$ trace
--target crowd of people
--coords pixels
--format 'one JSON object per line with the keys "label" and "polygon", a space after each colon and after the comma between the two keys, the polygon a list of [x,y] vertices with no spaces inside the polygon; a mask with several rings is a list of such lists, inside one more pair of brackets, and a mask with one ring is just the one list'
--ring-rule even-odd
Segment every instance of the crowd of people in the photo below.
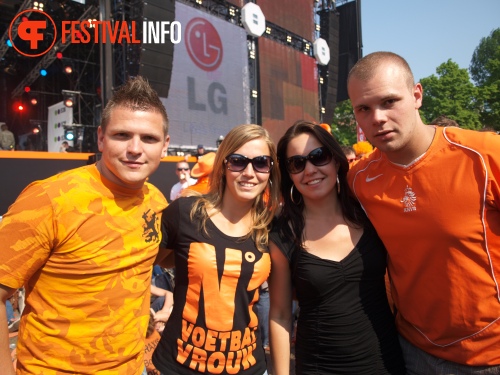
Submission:
{"label": "crowd of people", "polygon": [[[0,300],[0,318],[8,322],[0,326],[0,363],[9,364],[8,333],[12,318],[9,298],[22,287],[26,292],[17,345],[17,374],[220,374],[267,375],[266,351],[270,350],[272,375],[290,375],[290,358],[295,344],[295,374],[500,374],[500,137],[494,133],[466,130],[442,118],[427,126],[419,117],[423,91],[403,57],[390,52],[374,52],[360,59],[348,74],[348,90],[356,120],[368,140],[348,147],[340,145],[325,126],[301,120],[291,125],[276,145],[262,126],[248,124],[236,126],[223,138],[216,153],[205,153],[202,146],[192,169],[186,158],[175,165],[179,182],[172,187],[169,202],[147,179],[156,170],[169,145],[168,116],[156,93],[141,76],[128,81],[105,106],[97,142],[103,157],[96,163],[29,184],[0,222]],[[3,374],[16,374],[13,366],[2,366]],[[295,332],[294,302],[300,307]]]}

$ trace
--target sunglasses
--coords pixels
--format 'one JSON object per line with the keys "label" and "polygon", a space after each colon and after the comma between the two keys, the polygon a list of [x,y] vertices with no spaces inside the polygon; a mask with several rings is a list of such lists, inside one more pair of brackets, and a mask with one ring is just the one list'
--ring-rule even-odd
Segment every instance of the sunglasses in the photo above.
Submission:
{"label": "sunglasses", "polygon": [[188,168],[177,168],[177,171],[187,171],[190,169]]}
{"label": "sunglasses", "polygon": [[286,159],[286,168],[289,173],[294,174],[302,172],[305,168],[306,164],[308,160],[315,166],[323,166],[331,162],[333,158],[332,153],[325,147],[321,147],[313,150],[306,156],[296,155]]}
{"label": "sunglasses", "polygon": [[273,162],[270,156],[262,155],[264,156],[258,156],[251,159],[245,156],[238,154],[232,154],[228,156],[224,161],[230,171],[238,172],[243,171],[250,162],[255,172],[264,173],[269,173],[273,166]]}

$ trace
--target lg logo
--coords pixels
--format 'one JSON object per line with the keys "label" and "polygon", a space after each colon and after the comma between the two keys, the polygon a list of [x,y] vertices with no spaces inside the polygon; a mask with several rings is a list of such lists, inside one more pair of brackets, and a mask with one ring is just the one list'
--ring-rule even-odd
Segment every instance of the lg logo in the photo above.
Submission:
{"label": "lg logo", "polygon": [[[201,69],[207,72],[215,71],[220,65],[223,58],[223,48],[221,39],[215,27],[208,21],[202,18],[193,18],[187,25],[185,35],[185,42],[187,51],[192,61]],[[190,110],[203,111],[207,111],[207,102],[210,109],[213,113],[227,115],[228,111],[226,88],[219,82],[211,82],[207,89],[206,98],[206,102],[202,99],[205,94],[200,92],[196,87],[196,79],[193,77],[187,77],[188,107]]]}
{"label": "lg logo", "polygon": [[[19,13],[14,18],[9,27],[9,39],[11,40],[13,48],[19,53],[25,56],[32,57],[37,57],[46,54],[55,44],[57,31],[56,26],[52,18],[44,12],[39,10],[30,9]],[[13,36],[13,31],[16,31],[19,37],[22,41],[15,42]],[[26,19],[28,15],[30,16],[30,20]],[[30,13],[24,16],[22,15],[26,13]],[[20,19],[19,23],[16,21]],[[16,30],[16,23],[18,25]],[[23,41],[28,43],[23,43]]]}
{"label": "lg logo", "polygon": [[202,18],[194,18],[187,24],[185,35],[185,42],[188,53],[193,62],[200,68],[206,71],[215,71],[219,66],[223,57],[223,51],[221,39],[215,27],[208,21]]}

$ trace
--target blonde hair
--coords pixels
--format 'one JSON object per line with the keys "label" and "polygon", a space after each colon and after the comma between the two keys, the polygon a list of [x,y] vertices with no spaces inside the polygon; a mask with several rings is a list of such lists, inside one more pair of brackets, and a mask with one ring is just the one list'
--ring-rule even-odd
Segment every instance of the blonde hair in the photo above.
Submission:
{"label": "blonde hair", "polygon": [[220,145],[216,154],[212,171],[209,178],[209,192],[205,195],[198,198],[193,206],[190,214],[191,220],[200,219],[200,229],[208,234],[206,226],[209,217],[208,213],[215,209],[220,211],[226,187],[226,166],[225,161],[226,157],[233,153],[247,143],[253,140],[262,139],[268,146],[273,163],[270,173],[268,186],[255,200],[251,209],[252,213],[253,223],[251,230],[245,238],[252,237],[258,250],[262,252],[266,251],[268,243],[268,228],[274,216],[276,210],[279,204],[280,178],[280,173],[277,162],[276,148],[268,132],[262,127],[258,125],[248,124],[237,126],[229,131]]}

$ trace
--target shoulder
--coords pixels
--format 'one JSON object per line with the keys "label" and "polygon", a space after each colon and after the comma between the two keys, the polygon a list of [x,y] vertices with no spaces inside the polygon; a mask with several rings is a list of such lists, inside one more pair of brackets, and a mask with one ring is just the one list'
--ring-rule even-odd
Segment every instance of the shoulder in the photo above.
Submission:
{"label": "shoulder", "polygon": [[385,158],[382,153],[377,149],[371,153],[367,156],[360,160],[354,163],[350,168],[348,172],[348,180],[351,185],[355,180],[358,175],[366,173],[375,173],[379,168],[383,168],[385,164]]}
{"label": "shoulder", "polygon": [[487,152],[492,151],[496,153],[500,145],[500,136],[492,132],[482,132],[454,127],[447,127],[442,130],[442,135],[446,141],[450,143],[460,145],[481,151]]}
{"label": "shoulder", "polygon": [[269,241],[275,244],[278,249],[284,254],[289,261],[291,261],[293,253],[295,249],[295,245],[294,241],[290,238],[285,238],[281,233],[280,226],[275,219],[273,223],[271,231],[269,233]]}
{"label": "shoulder", "polygon": [[147,182],[143,188],[144,194],[147,199],[145,200],[150,207],[157,212],[161,212],[168,206],[168,202],[166,198],[162,192],[155,186]]}
{"label": "shoulder", "polygon": [[186,213],[189,217],[190,211],[195,201],[196,197],[179,197],[169,204],[165,212],[171,214],[175,212],[176,213]]}

